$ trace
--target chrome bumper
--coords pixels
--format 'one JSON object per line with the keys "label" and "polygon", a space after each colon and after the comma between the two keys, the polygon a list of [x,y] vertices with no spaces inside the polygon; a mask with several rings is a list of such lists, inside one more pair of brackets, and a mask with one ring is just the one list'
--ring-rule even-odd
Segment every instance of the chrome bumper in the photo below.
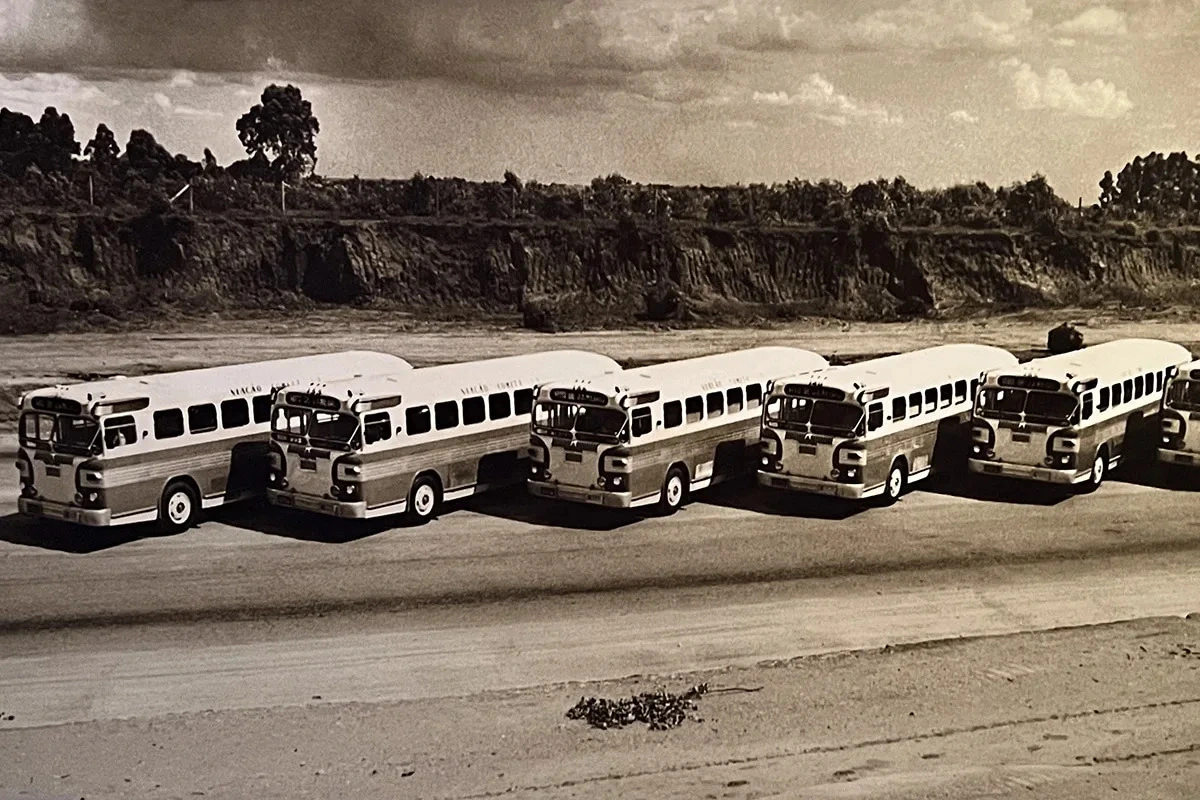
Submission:
{"label": "chrome bumper", "polygon": [[626,509],[632,507],[632,496],[628,493],[620,493],[560,484],[529,480],[527,484],[529,493],[535,497],[561,500],[605,507]]}
{"label": "chrome bumper", "polygon": [[829,480],[783,474],[761,470],[757,470],[758,484],[764,487],[789,490],[848,499],[862,499],[866,496],[864,484],[847,484]]}
{"label": "chrome bumper", "polygon": [[340,501],[322,497],[277,489],[267,489],[267,495],[270,503],[277,506],[324,514],[340,518],[353,519],[365,519],[367,515],[366,501],[350,502]]}
{"label": "chrome bumper", "polygon": [[1088,479],[1090,472],[1086,471],[1081,473],[1074,470],[1058,470],[1045,467],[972,459],[968,459],[969,473],[1015,478],[1062,485],[1078,484]]}
{"label": "chrome bumper", "polygon": [[1182,451],[1170,450],[1160,448],[1157,452],[1157,458],[1159,462],[1188,466],[1200,466],[1200,454]]}
{"label": "chrome bumper", "polygon": [[69,504],[23,497],[18,499],[18,509],[20,513],[30,516],[48,519],[59,520],[82,525],[99,527],[112,525],[112,514],[111,509],[85,509]]}

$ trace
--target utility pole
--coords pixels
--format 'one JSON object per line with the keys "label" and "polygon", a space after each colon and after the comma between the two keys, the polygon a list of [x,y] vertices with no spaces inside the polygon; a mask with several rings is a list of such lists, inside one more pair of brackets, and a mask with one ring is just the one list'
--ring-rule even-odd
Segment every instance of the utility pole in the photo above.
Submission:
{"label": "utility pole", "polygon": [[94,198],[94,194],[93,177],[89,173],[88,179],[89,205],[95,206]]}
{"label": "utility pole", "polygon": [[281,212],[285,215],[287,214],[286,203],[286,191],[287,183],[281,180],[280,192],[281,204]]}

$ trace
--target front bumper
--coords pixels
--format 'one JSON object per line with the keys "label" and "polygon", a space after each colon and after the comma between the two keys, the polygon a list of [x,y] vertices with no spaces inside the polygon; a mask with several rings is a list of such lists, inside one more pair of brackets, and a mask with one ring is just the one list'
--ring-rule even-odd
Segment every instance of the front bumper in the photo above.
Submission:
{"label": "front bumper", "polygon": [[1164,449],[1160,448],[1157,452],[1157,458],[1160,462],[1184,466],[1200,466],[1200,454],[1190,452]]}
{"label": "front bumper", "polygon": [[529,493],[536,497],[561,500],[605,507],[626,509],[632,507],[632,496],[626,492],[615,492],[554,483],[529,480],[527,484]]}
{"label": "front bumper", "polygon": [[367,515],[366,501],[351,502],[334,500],[329,498],[278,489],[267,489],[267,495],[270,503],[277,506],[324,514],[340,518],[351,519],[365,519]]}
{"label": "front bumper", "polygon": [[1090,472],[1086,471],[1081,473],[1075,470],[1062,470],[1045,467],[974,459],[968,459],[968,468],[971,473],[1028,480],[1061,485],[1071,485],[1080,483],[1088,479]]}
{"label": "front bumper", "polygon": [[74,505],[32,498],[20,497],[18,501],[18,509],[20,513],[31,516],[48,519],[59,520],[82,525],[98,527],[108,526],[112,524],[112,514],[111,509],[84,509]]}
{"label": "front bumper", "polygon": [[758,484],[764,487],[790,490],[846,499],[861,499],[866,496],[864,485],[843,483],[825,479],[788,475],[758,469]]}

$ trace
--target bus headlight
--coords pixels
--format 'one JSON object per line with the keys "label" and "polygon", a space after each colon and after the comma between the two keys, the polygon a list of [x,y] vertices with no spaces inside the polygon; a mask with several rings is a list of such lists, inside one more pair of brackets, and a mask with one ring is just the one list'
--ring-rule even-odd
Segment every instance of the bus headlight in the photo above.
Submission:
{"label": "bus headlight", "polygon": [[609,488],[615,491],[618,491],[624,489],[625,482],[623,476],[619,475],[613,475],[609,481]]}
{"label": "bus headlight", "polygon": [[765,436],[760,439],[760,446],[762,447],[762,451],[767,455],[778,455],[780,446],[779,440],[775,436]]}
{"label": "bus headlight", "polygon": [[1173,417],[1165,417],[1162,421],[1162,429],[1164,433],[1173,434],[1179,434],[1182,428],[1180,419]]}

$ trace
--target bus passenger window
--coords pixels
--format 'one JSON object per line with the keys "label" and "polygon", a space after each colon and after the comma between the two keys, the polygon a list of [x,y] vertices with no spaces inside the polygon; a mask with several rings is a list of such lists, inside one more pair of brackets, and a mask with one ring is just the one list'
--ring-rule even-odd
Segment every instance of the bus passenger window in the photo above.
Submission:
{"label": "bus passenger window", "polygon": [[270,395],[259,395],[252,398],[253,415],[255,424],[263,424],[268,422],[271,418],[272,398]]}
{"label": "bus passenger window", "polygon": [[1122,394],[1124,402],[1128,402],[1134,399],[1133,388],[1133,383],[1131,379],[1127,379],[1122,382],[1123,389]]}
{"label": "bus passenger window", "polygon": [[1120,383],[1112,385],[1112,406],[1119,406],[1122,402],[1122,385]]}
{"label": "bus passenger window", "polygon": [[966,381],[960,380],[954,383],[954,402],[959,403],[967,402],[967,386]]}
{"label": "bus passenger window", "polygon": [[505,392],[491,394],[488,398],[489,416],[490,420],[498,420],[508,418],[511,414],[511,404],[509,395]]}
{"label": "bus passenger window", "polygon": [[929,413],[935,410],[937,406],[937,390],[933,388],[925,390],[924,397],[925,412]]}
{"label": "bus passenger window", "polygon": [[216,407],[212,404],[203,404],[196,406],[191,406],[188,410],[188,418],[190,433],[197,434],[210,432],[217,430],[217,414]]}
{"label": "bus passenger window", "polygon": [[1164,372],[1159,370],[1156,374],[1156,391],[1160,393],[1163,389],[1164,381]]}
{"label": "bus passenger window", "polygon": [[707,416],[710,418],[723,415],[724,411],[724,396],[722,392],[716,391],[707,394]]}
{"label": "bus passenger window", "polygon": [[469,425],[478,424],[484,422],[486,418],[485,402],[482,396],[464,398],[462,402],[462,420],[464,425]]}
{"label": "bus passenger window", "polygon": [[979,382],[978,379],[972,379],[969,385],[970,395],[969,395],[973,403],[974,399],[977,395],[978,387]]}
{"label": "bus passenger window", "polygon": [[520,415],[530,415],[533,404],[533,393],[532,389],[527,388],[518,390],[514,394],[514,404],[515,414]]}
{"label": "bus passenger window", "polygon": [[172,409],[155,412],[153,416],[155,435],[155,439],[165,439],[174,438],[184,435],[183,413],[178,409]]}
{"label": "bus passenger window", "polygon": [[762,388],[760,384],[750,384],[745,387],[746,406],[751,408],[761,406],[762,400]]}
{"label": "bus passenger window", "polygon": [[452,401],[446,401],[435,404],[434,408],[435,426],[437,430],[442,430],[452,428],[458,426],[458,406],[456,402]]}
{"label": "bus passenger window", "polygon": [[108,419],[105,423],[104,444],[106,450],[137,443],[137,427],[133,416],[122,416]]}
{"label": "bus passenger window", "polygon": [[240,398],[223,401],[220,406],[222,427],[228,429],[242,427],[249,424],[249,409],[245,399]]}
{"label": "bus passenger window", "polygon": [[380,412],[366,415],[363,419],[363,431],[365,444],[370,445],[376,442],[390,439],[392,434],[390,416],[388,412]]}
{"label": "bus passenger window", "polygon": [[1141,398],[1143,395],[1143,376],[1139,375],[1134,377],[1134,398]]}
{"label": "bus passenger window", "polygon": [[871,403],[868,409],[868,416],[867,421],[868,427],[868,431],[873,431],[877,430],[883,426],[883,406],[881,402]]}
{"label": "bus passenger window", "polygon": [[893,399],[892,404],[892,421],[900,421],[906,418],[906,402],[905,397],[901,396]]}
{"label": "bus passenger window", "polygon": [[682,405],[680,401],[671,401],[664,404],[663,410],[664,428],[668,429],[680,426],[683,421]]}
{"label": "bus passenger window", "polygon": [[1086,421],[1091,418],[1093,411],[1093,395],[1090,391],[1084,394],[1082,401],[1081,419]]}
{"label": "bus passenger window", "polygon": [[941,407],[948,407],[951,403],[951,397],[952,389],[950,384],[945,384],[940,387],[940,403]]}
{"label": "bus passenger window", "polygon": [[409,436],[427,433],[431,430],[431,416],[428,406],[421,406],[406,409],[405,416],[405,428]]}
{"label": "bus passenger window", "polygon": [[727,390],[727,409],[729,413],[736,413],[741,411],[743,407],[743,393],[741,387],[735,387]]}
{"label": "bus passenger window", "polygon": [[1107,410],[1109,408],[1110,396],[1110,391],[1109,387],[1104,387],[1099,389],[1098,394],[1097,409],[1102,412]]}
{"label": "bus passenger window", "polygon": [[650,407],[643,407],[634,410],[632,414],[632,432],[634,437],[639,437],[650,433],[653,427],[652,422],[652,415]]}
{"label": "bus passenger window", "polygon": [[920,392],[913,392],[908,396],[909,414],[910,417],[918,417],[921,413],[921,396]]}
{"label": "bus passenger window", "polygon": [[691,423],[700,421],[703,417],[703,398],[699,396],[693,396],[687,398],[685,402],[686,422]]}

